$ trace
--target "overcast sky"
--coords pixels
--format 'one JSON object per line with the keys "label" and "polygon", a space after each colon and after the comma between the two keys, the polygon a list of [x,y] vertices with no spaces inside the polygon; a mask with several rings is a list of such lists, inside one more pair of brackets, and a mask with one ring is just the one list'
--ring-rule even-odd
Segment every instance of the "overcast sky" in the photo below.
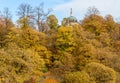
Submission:
{"label": "overcast sky", "polygon": [[0,10],[2,11],[4,7],[8,7],[12,13],[13,15],[13,19],[14,21],[18,18],[14,15],[16,15],[16,11],[18,7],[21,3],[27,3],[33,6],[34,8],[37,4],[38,5],[42,2],[44,2],[45,9],[52,8],[53,10],[52,14],[55,14],[59,20],[60,22],[64,17],[68,17],[70,14],[70,8],[74,9],[73,10],[73,15],[79,19],[77,20],[81,20],[84,16],[86,13],[88,7],[93,7],[93,6],[97,8],[100,11],[101,15],[106,16],[104,15],[111,14],[113,16],[115,17],[113,18],[118,18],[120,15],[120,7],[119,9],[120,4],[120,0],[0,0]]}

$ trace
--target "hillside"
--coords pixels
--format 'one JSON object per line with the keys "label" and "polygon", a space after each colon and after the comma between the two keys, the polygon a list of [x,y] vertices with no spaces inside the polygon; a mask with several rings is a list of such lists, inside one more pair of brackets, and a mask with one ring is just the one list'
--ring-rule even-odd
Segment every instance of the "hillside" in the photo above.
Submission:
{"label": "hillside", "polygon": [[[106,15],[105,17],[101,16],[98,12],[97,13],[95,8],[92,12],[90,8],[89,12],[79,23],[74,16],[70,16],[69,18],[64,18],[61,25],[58,24],[58,20],[56,16],[54,15],[50,15],[44,16],[44,21],[40,19],[37,19],[37,21],[33,21],[33,18],[38,18],[36,17],[32,17],[25,13],[25,17],[21,15],[21,11],[19,11],[20,18],[18,19],[17,24],[13,23],[11,19],[9,17],[8,13],[5,14],[8,15],[8,16],[4,17],[0,16],[0,83],[41,83],[39,82],[48,83],[120,83],[120,23],[115,21],[112,15]],[[22,8],[23,5],[19,7]]]}

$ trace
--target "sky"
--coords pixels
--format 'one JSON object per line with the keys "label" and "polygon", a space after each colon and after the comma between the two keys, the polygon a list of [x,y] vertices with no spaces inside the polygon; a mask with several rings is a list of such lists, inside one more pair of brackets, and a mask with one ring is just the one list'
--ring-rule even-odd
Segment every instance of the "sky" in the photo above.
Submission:
{"label": "sky", "polygon": [[59,21],[59,23],[61,22],[64,17],[69,17],[70,15],[70,8],[74,9],[73,10],[73,16],[75,16],[78,20],[82,20],[84,17],[87,11],[88,7],[93,7],[93,6],[97,8],[100,12],[101,15],[104,16],[110,14],[115,18],[113,19],[116,19],[120,17],[120,11],[119,7],[120,3],[120,0],[0,0],[0,11],[3,11],[3,8],[8,7],[11,12],[13,16],[12,17],[13,21],[16,21],[17,20],[17,16],[16,15],[17,9],[20,4],[25,3],[29,4],[34,7],[39,5],[42,2],[44,2],[44,9],[47,10],[48,8],[52,8],[54,10],[50,13],[53,14],[55,14]]}

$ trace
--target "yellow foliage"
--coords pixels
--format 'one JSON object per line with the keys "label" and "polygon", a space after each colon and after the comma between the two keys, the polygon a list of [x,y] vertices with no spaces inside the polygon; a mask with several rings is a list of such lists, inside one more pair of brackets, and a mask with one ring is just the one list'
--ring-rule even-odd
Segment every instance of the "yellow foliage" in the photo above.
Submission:
{"label": "yellow foliage", "polygon": [[54,16],[56,15],[50,15],[49,17],[48,15],[47,22],[48,26],[49,25],[51,29],[56,29],[58,24],[57,25],[58,21],[56,17]]}
{"label": "yellow foliage", "polygon": [[75,46],[75,43],[73,37],[73,28],[71,27],[63,27],[63,26],[59,28],[58,31],[56,38],[56,44],[59,50],[64,51],[70,52],[74,50]]}
{"label": "yellow foliage", "polygon": [[103,65],[104,64],[100,64],[98,63],[93,62],[91,63],[90,63],[87,65],[85,70],[93,80],[97,83],[115,83],[116,81],[116,72],[112,69]]}

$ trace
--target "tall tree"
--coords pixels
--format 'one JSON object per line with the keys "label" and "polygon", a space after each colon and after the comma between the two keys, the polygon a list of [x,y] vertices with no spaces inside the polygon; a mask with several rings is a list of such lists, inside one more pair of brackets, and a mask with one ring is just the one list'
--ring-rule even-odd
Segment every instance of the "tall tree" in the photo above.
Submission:
{"label": "tall tree", "polygon": [[5,25],[4,26],[4,21],[2,17],[0,15],[0,28],[4,27]]}
{"label": "tall tree", "polygon": [[115,28],[115,24],[116,24],[113,17],[111,16],[113,15],[109,15],[105,16],[105,18],[106,28],[109,33],[111,33],[111,31]]}
{"label": "tall tree", "polygon": [[12,21],[11,20],[11,14],[8,8],[3,8],[5,9],[1,12],[0,19],[0,47],[5,46],[7,42],[7,40],[6,36],[8,33],[10,29],[10,28],[14,27],[14,25]]}
{"label": "tall tree", "polygon": [[99,10],[95,7],[89,7],[87,11],[86,17],[87,16],[92,15],[96,15],[100,14]]}
{"label": "tall tree", "polygon": [[68,22],[68,18],[63,18],[62,22],[62,26],[66,26]]}
{"label": "tall tree", "polygon": [[21,4],[18,8],[18,9],[17,13],[20,18],[22,18],[27,17],[25,16],[31,17],[33,13],[33,8],[28,4]]}
{"label": "tall tree", "polygon": [[73,27],[60,27],[58,30],[56,37],[56,46],[60,52],[61,51],[70,52],[71,53],[75,48],[76,43],[75,42],[73,38]]}
{"label": "tall tree", "polygon": [[8,8],[4,8],[3,12],[1,12],[1,17],[3,18],[4,24],[6,29],[13,27],[14,25],[11,19],[12,16],[10,10]]}
{"label": "tall tree", "polygon": [[90,13],[88,13],[86,17],[81,21],[82,26],[85,30],[90,31],[93,33],[95,33],[96,36],[102,34],[100,33],[105,32],[105,28],[103,27],[105,27],[104,23],[105,25],[105,21],[103,17],[97,14],[97,11],[99,10],[95,9],[91,9],[87,11],[90,11]]}
{"label": "tall tree", "polygon": [[58,21],[55,15],[50,15],[49,17],[48,15],[47,22],[48,26],[49,25],[51,29],[53,29],[57,28],[58,22]]}
{"label": "tall tree", "polygon": [[[48,9],[48,11],[46,13],[44,10],[44,3],[40,3],[40,5],[35,8],[35,15],[34,13],[35,17],[34,20],[35,18],[35,22],[37,26],[37,28],[38,30],[43,32],[44,31],[46,30],[44,26],[48,25],[45,23],[47,22],[45,22],[47,17],[52,10],[53,9]],[[47,28],[48,28],[48,27],[47,26]]]}
{"label": "tall tree", "polygon": [[[31,5],[28,4],[22,4],[18,8],[17,14],[19,16],[19,22],[20,20],[23,20],[21,21],[22,27],[25,27],[26,26],[26,23],[27,23],[27,25],[32,26],[33,27],[34,22],[33,22],[33,17],[34,17],[33,14],[34,13],[33,8],[31,7]],[[26,20],[26,19],[28,19]],[[27,22],[26,22],[27,21]]]}

